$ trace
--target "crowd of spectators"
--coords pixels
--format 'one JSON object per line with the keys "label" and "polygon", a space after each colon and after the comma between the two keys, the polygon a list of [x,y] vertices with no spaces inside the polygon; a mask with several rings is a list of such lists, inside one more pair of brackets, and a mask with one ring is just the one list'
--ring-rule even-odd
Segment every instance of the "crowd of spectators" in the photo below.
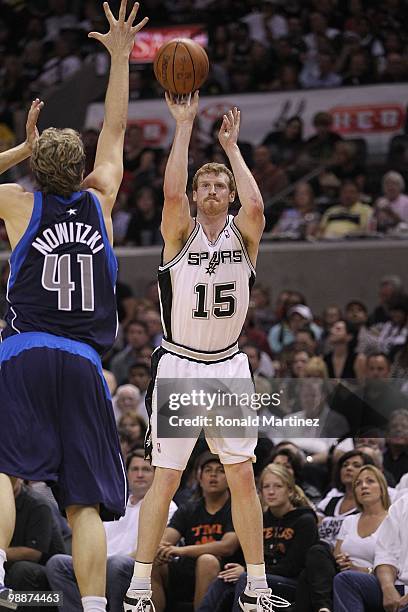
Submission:
{"label": "crowd of spectators", "polygon": [[[307,139],[303,138],[302,117],[292,117],[286,120],[284,127],[267,133],[260,144],[253,146],[247,142],[239,143],[244,156],[260,188],[265,204],[266,226],[264,240],[305,240],[310,241],[389,236],[401,238],[408,236],[408,197],[406,190],[408,151],[408,136],[396,136],[393,140],[405,137],[406,141],[399,154],[395,156],[392,141],[388,158],[381,166],[372,166],[366,157],[364,140],[346,140],[332,130],[332,116],[325,112],[317,112],[314,118],[314,133]],[[126,134],[124,157],[124,177],[113,212],[114,246],[148,246],[161,244],[160,224],[163,201],[163,182],[168,150],[146,146],[140,125],[134,124],[129,127]],[[217,137],[220,121],[215,120],[210,145],[202,133],[198,121],[193,131],[189,152],[189,175],[190,181],[198,168],[209,161],[228,163],[218,143]],[[27,162],[1,176],[4,182],[17,182],[30,191],[36,188]],[[87,172],[93,167],[98,133],[90,129],[83,133]],[[9,248],[5,227],[0,223],[0,250]],[[235,214],[239,205],[238,200],[230,211]],[[191,183],[187,189],[191,197]]]}
{"label": "crowd of spectators", "polygon": [[[203,92],[210,94],[228,92],[291,90],[299,88],[335,87],[341,85],[358,85],[381,82],[392,83],[404,81],[408,75],[407,37],[408,9],[405,0],[304,0],[245,0],[234,1],[196,0],[166,1],[144,0],[139,14],[149,16],[151,26],[190,24],[201,24],[207,36],[211,73]],[[0,67],[1,97],[6,110],[20,105],[45,88],[61,83],[81,68],[82,63],[96,57],[102,71],[104,62],[99,56],[100,48],[86,36],[89,31],[104,28],[102,4],[94,0],[45,0],[37,2],[26,0],[15,2],[1,0],[0,36],[1,62]],[[131,87],[131,97],[136,100],[161,95],[153,77],[151,66],[134,65]],[[113,12],[119,3],[113,0],[111,4]]]}
{"label": "crowd of spectators", "polygon": [[[208,48],[211,70],[202,94],[233,92],[266,91],[403,81],[408,79],[408,5],[404,0],[362,1],[311,0],[307,2],[271,0],[243,2],[192,0],[159,3],[155,0],[144,0],[140,14],[149,14],[151,26],[201,22],[209,34]],[[407,138],[403,133],[391,139],[387,158],[380,168],[372,166],[364,139],[344,139],[332,129],[332,118],[327,112],[317,112],[313,119],[314,133],[305,139],[301,108],[295,116],[283,116],[265,132],[263,139],[258,144],[240,143],[245,158],[259,185],[266,204],[266,237],[276,240],[311,240],[396,233],[400,236],[408,232],[408,197],[404,192],[407,178]],[[0,28],[0,146],[8,149],[14,142],[16,129],[15,112],[35,96],[44,96],[48,87],[57,86],[81,68],[82,63],[95,61],[101,73],[107,68],[106,58],[96,42],[87,38],[87,32],[105,27],[102,5],[94,0],[71,2],[56,0],[8,2],[1,0]],[[114,212],[114,236],[116,245],[144,246],[162,243],[159,229],[161,212],[163,179],[168,150],[146,146],[141,126],[135,123],[127,130],[125,148],[125,174]],[[215,120],[209,140],[197,119],[191,142],[189,160],[189,176],[206,161],[226,161],[217,141],[220,120]],[[134,100],[163,95],[153,76],[151,65],[131,64],[130,98]],[[27,189],[34,188],[28,162],[16,170],[2,175],[2,182],[17,181]],[[88,171],[92,168],[98,133],[90,129],[83,132]],[[9,248],[4,226],[0,225],[0,250]]]}
{"label": "crowd of spectators", "polygon": [[[313,313],[300,291],[282,291],[273,304],[266,286],[255,285],[239,345],[250,361],[257,393],[272,394],[278,390],[285,399],[275,409],[260,407],[259,414],[320,418],[320,433],[308,429],[261,427],[254,467],[264,511],[264,543],[268,582],[276,595],[290,599],[296,612],[343,611],[345,598],[382,597],[379,585],[371,575],[380,558],[387,564],[387,539],[382,534],[381,525],[392,531],[387,516],[399,511],[408,490],[408,296],[399,277],[390,275],[381,279],[377,304],[366,304],[350,298],[346,304],[328,304],[322,313]],[[233,528],[228,488],[222,466],[200,437],[174,500],[153,576],[157,611],[190,610],[228,612],[237,610],[237,599],[245,578],[242,556]],[[118,304],[121,320],[119,337],[111,353],[104,358],[105,376],[113,397],[113,405],[123,454],[126,459],[131,494],[124,519],[115,524],[105,523],[108,540],[107,598],[112,612],[120,611],[122,599],[132,574],[138,514],[141,502],[153,478],[153,469],[143,459],[143,443],[148,421],[144,401],[150,378],[150,357],[162,338],[156,282],[146,288],[145,297],[136,299],[127,285],[118,284]],[[7,583],[20,589],[63,590],[65,598],[63,610],[71,612],[78,608],[79,595],[72,570],[69,529],[52,502],[45,503],[43,488],[16,484],[18,523],[28,519],[24,512],[23,499],[49,521],[34,534],[36,525],[30,525],[26,539],[17,532],[8,553]],[[14,547],[26,546],[25,557],[14,557]],[[3,283],[0,292],[0,302],[6,291]],[[360,611],[376,609],[368,605]]]}

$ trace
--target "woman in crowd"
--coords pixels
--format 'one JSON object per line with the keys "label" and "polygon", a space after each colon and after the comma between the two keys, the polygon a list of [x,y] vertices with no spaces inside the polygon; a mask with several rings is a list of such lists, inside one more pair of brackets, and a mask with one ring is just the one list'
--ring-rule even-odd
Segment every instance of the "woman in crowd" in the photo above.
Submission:
{"label": "woman in crowd", "polygon": [[334,552],[337,565],[340,572],[334,579],[334,612],[346,612],[342,595],[350,582],[356,581],[356,574],[363,573],[370,574],[373,570],[376,543],[379,528],[386,516],[391,502],[388,493],[387,484],[383,475],[379,469],[373,466],[364,466],[358,473],[353,482],[353,488],[357,506],[362,514],[350,516],[345,519],[341,528]]}
{"label": "woman in crowd", "polygon": [[333,580],[337,570],[333,552],[343,521],[349,516],[358,515],[359,511],[354,495],[353,482],[363,466],[373,466],[373,459],[360,451],[354,450],[344,454],[339,460],[336,468],[334,481],[335,487],[318,506],[318,514],[321,521],[319,529],[320,542],[312,546],[307,552],[305,566],[299,577],[296,598],[296,612],[332,612],[332,588]]}
{"label": "woman in crowd", "polygon": [[[274,596],[294,601],[297,577],[303,568],[307,550],[318,540],[316,517],[304,493],[295,483],[293,475],[283,466],[270,464],[263,470],[259,482],[260,495],[264,510],[264,554],[268,585],[272,588]],[[245,568],[238,564],[228,563],[221,572],[217,580],[212,584],[197,612],[219,612],[230,609],[230,596],[234,594],[234,603],[233,612],[240,612],[238,599],[246,580]]]}
{"label": "woman in crowd", "polygon": [[120,417],[118,424],[118,431],[127,433],[129,442],[131,449],[139,446],[143,447],[147,427],[145,421],[142,416],[133,411],[127,411]]}
{"label": "woman in crowd", "polygon": [[270,463],[273,465],[280,465],[286,468],[293,476],[297,485],[301,488],[310,502],[317,503],[321,498],[321,493],[316,487],[304,480],[302,473],[303,469],[299,455],[297,455],[289,448],[279,448],[274,450],[270,458]]}
{"label": "woman in crowd", "polygon": [[353,480],[357,473],[363,465],[374,465],[373,458],[358,450],[351,450],[342,455],[338,461],[335,468],[333,482],[334,486],[317,506],[317,512],[319,519],[319,532],[320,540],[327,543],[331,550],[333,549],[339,533],[343,520],[350,515],[357,514],[358,510],[353,492]]}
{"label": "woman in crowd", "polygon": [[281,215],[273,229],[273,234],[276,235],[284,234],[292,237],[295,239],[307,239],[316,235],[319,226],[320,216],[316,209],[313,190],[310,184],[306,182],[299,182],[294,190],[293,205],[283,210]]}

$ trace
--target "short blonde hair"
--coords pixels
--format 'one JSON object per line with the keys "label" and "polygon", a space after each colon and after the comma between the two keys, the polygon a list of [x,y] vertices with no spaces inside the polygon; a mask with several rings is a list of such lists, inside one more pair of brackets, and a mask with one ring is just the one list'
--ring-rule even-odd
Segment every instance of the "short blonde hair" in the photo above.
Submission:
{"label": "short blonde hair", "polygon": [[80,134],[74,130],[69,128],[63,129],[49,128],[44,130],[34,145],[31,157],[31,168],[41,190],[45,193],[52,193],[66,197],[79,190],[83,177],[85,165],[85,155],[83,143]]}
{"label": "short blonde hair", "polygon": [[305,367],[304,376],[307,377],[312,377],[326,379],[328,378],[328,369],[326,364],[322,358],[317,356],[314,356],[310,358]]}
{"label": "short blonde hair", "polygon": [[[278,464],[270,463],[265,467],[260,476],[258,486],[261,495],[262,497],[262,490],[265,478],[269,473],[279,477],[288,490],[288,496],[290,501],[294,507],[312,507],[310,502],[301,488],[296,484],[293,474],[285,467]],[[266,505],[263,502],[264,510]]]}
{"label": "short blonde hair", "polygon": [[362,505],[357,498],[355,491],[358,479],[363,471],[368,471],[372,473],[377,481],[380,487],[381,495],[381,499],[382,505],[385,510],[388,510],[391,504],[391,501],[389,496],[387,483],[383,474],[376,466],[366,464],[361,467],[355,476],[352,485],[353,493],[356,503],[357,508],[361,511],[365,510]]}
{"label": "short blonde hair", "polygon": [[200,168],[196,172],[193,179],[192,186],[193,190],[196,191],[198,186],[198,180],[200,176],[204,174],[211,173],[217,175],[222,173],[226,174],[228,178],[229,186],[230,193],[236,192],[236,186],[234,177],[231,171],[223,164],[218,163],[214,162],[210,162],[205,164]]}

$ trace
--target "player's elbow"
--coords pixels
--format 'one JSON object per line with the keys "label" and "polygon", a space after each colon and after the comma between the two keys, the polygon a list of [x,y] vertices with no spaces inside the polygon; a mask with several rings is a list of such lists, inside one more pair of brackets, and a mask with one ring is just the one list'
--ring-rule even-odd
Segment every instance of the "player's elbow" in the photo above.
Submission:
{"label": "player's elbow", "polygon": [[247,204],[245,213],[253,220],[260,220],[264,219],[264,203],[262,197],[252,197]]}

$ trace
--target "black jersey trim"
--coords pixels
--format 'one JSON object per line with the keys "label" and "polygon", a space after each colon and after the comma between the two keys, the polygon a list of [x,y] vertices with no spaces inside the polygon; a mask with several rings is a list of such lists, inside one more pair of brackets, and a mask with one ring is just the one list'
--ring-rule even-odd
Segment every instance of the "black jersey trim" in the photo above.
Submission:
{"label": "black jersey trim", "polygon": [[247,250],[242,236],[238,228],[235,223],[235,219],[232,219],[231,224],[230,222],[230,227],[237,237],[240,243],[249,267],[252,273],[256,276],[256,271],[252,263]]}
{"label": "black jersey trim", "polygon": [[158,275],[159,299],[162,322],[165,338],[172,342],[172,317],[173,291],[172,282],[170,269],[166,269]]}
{"label": "black jersey trim", "polygon": [[243,352],[239,350],[231,355],[216,360],[208,361],[210,360],[195,359],[191,357],[186,356],[164,348],[165,347],[161,347],[166,354],[170,354],[180,359],[184,359],[190,362],[201,364],[208,365],[218,364],[223,362],[232,360],[235,356]]}
{"label": "black jersey trim", "polygon": [[[197,235],[200,227],[195,219],[195,225],[186,242],[184,246],[178,254],[171,260],[166,264],[159,266],[159,275],[163,272],[177,264],[185,254],[193,241]],[[163,247],[162,254],[162,263],[163,261],[163,257],[164,249]]]}
{"label": "black jersey trim", "polygon": [[152,458],[153,445],[152,440],[152,426],[151,422],[152,414],[152,403],[154,390],[156,381],[159,362],[162,357],[167,353],[162,347],[158,347],[152,354],[151,361],[151,378],[146,392],[145,401],[145,405],[149,420],[144,443],[145,459],[151,462]]}
{"label": "black jersey trim", "polygon": [[237,342],[224,349],[216,351],[207,351],[194,349],[169,341],[166,337],[162,341],[162,347],[167,351],[178,356],[188,358],[203,363],[215,363],[215,362],[230,358],[240,351],[239,350]]}

